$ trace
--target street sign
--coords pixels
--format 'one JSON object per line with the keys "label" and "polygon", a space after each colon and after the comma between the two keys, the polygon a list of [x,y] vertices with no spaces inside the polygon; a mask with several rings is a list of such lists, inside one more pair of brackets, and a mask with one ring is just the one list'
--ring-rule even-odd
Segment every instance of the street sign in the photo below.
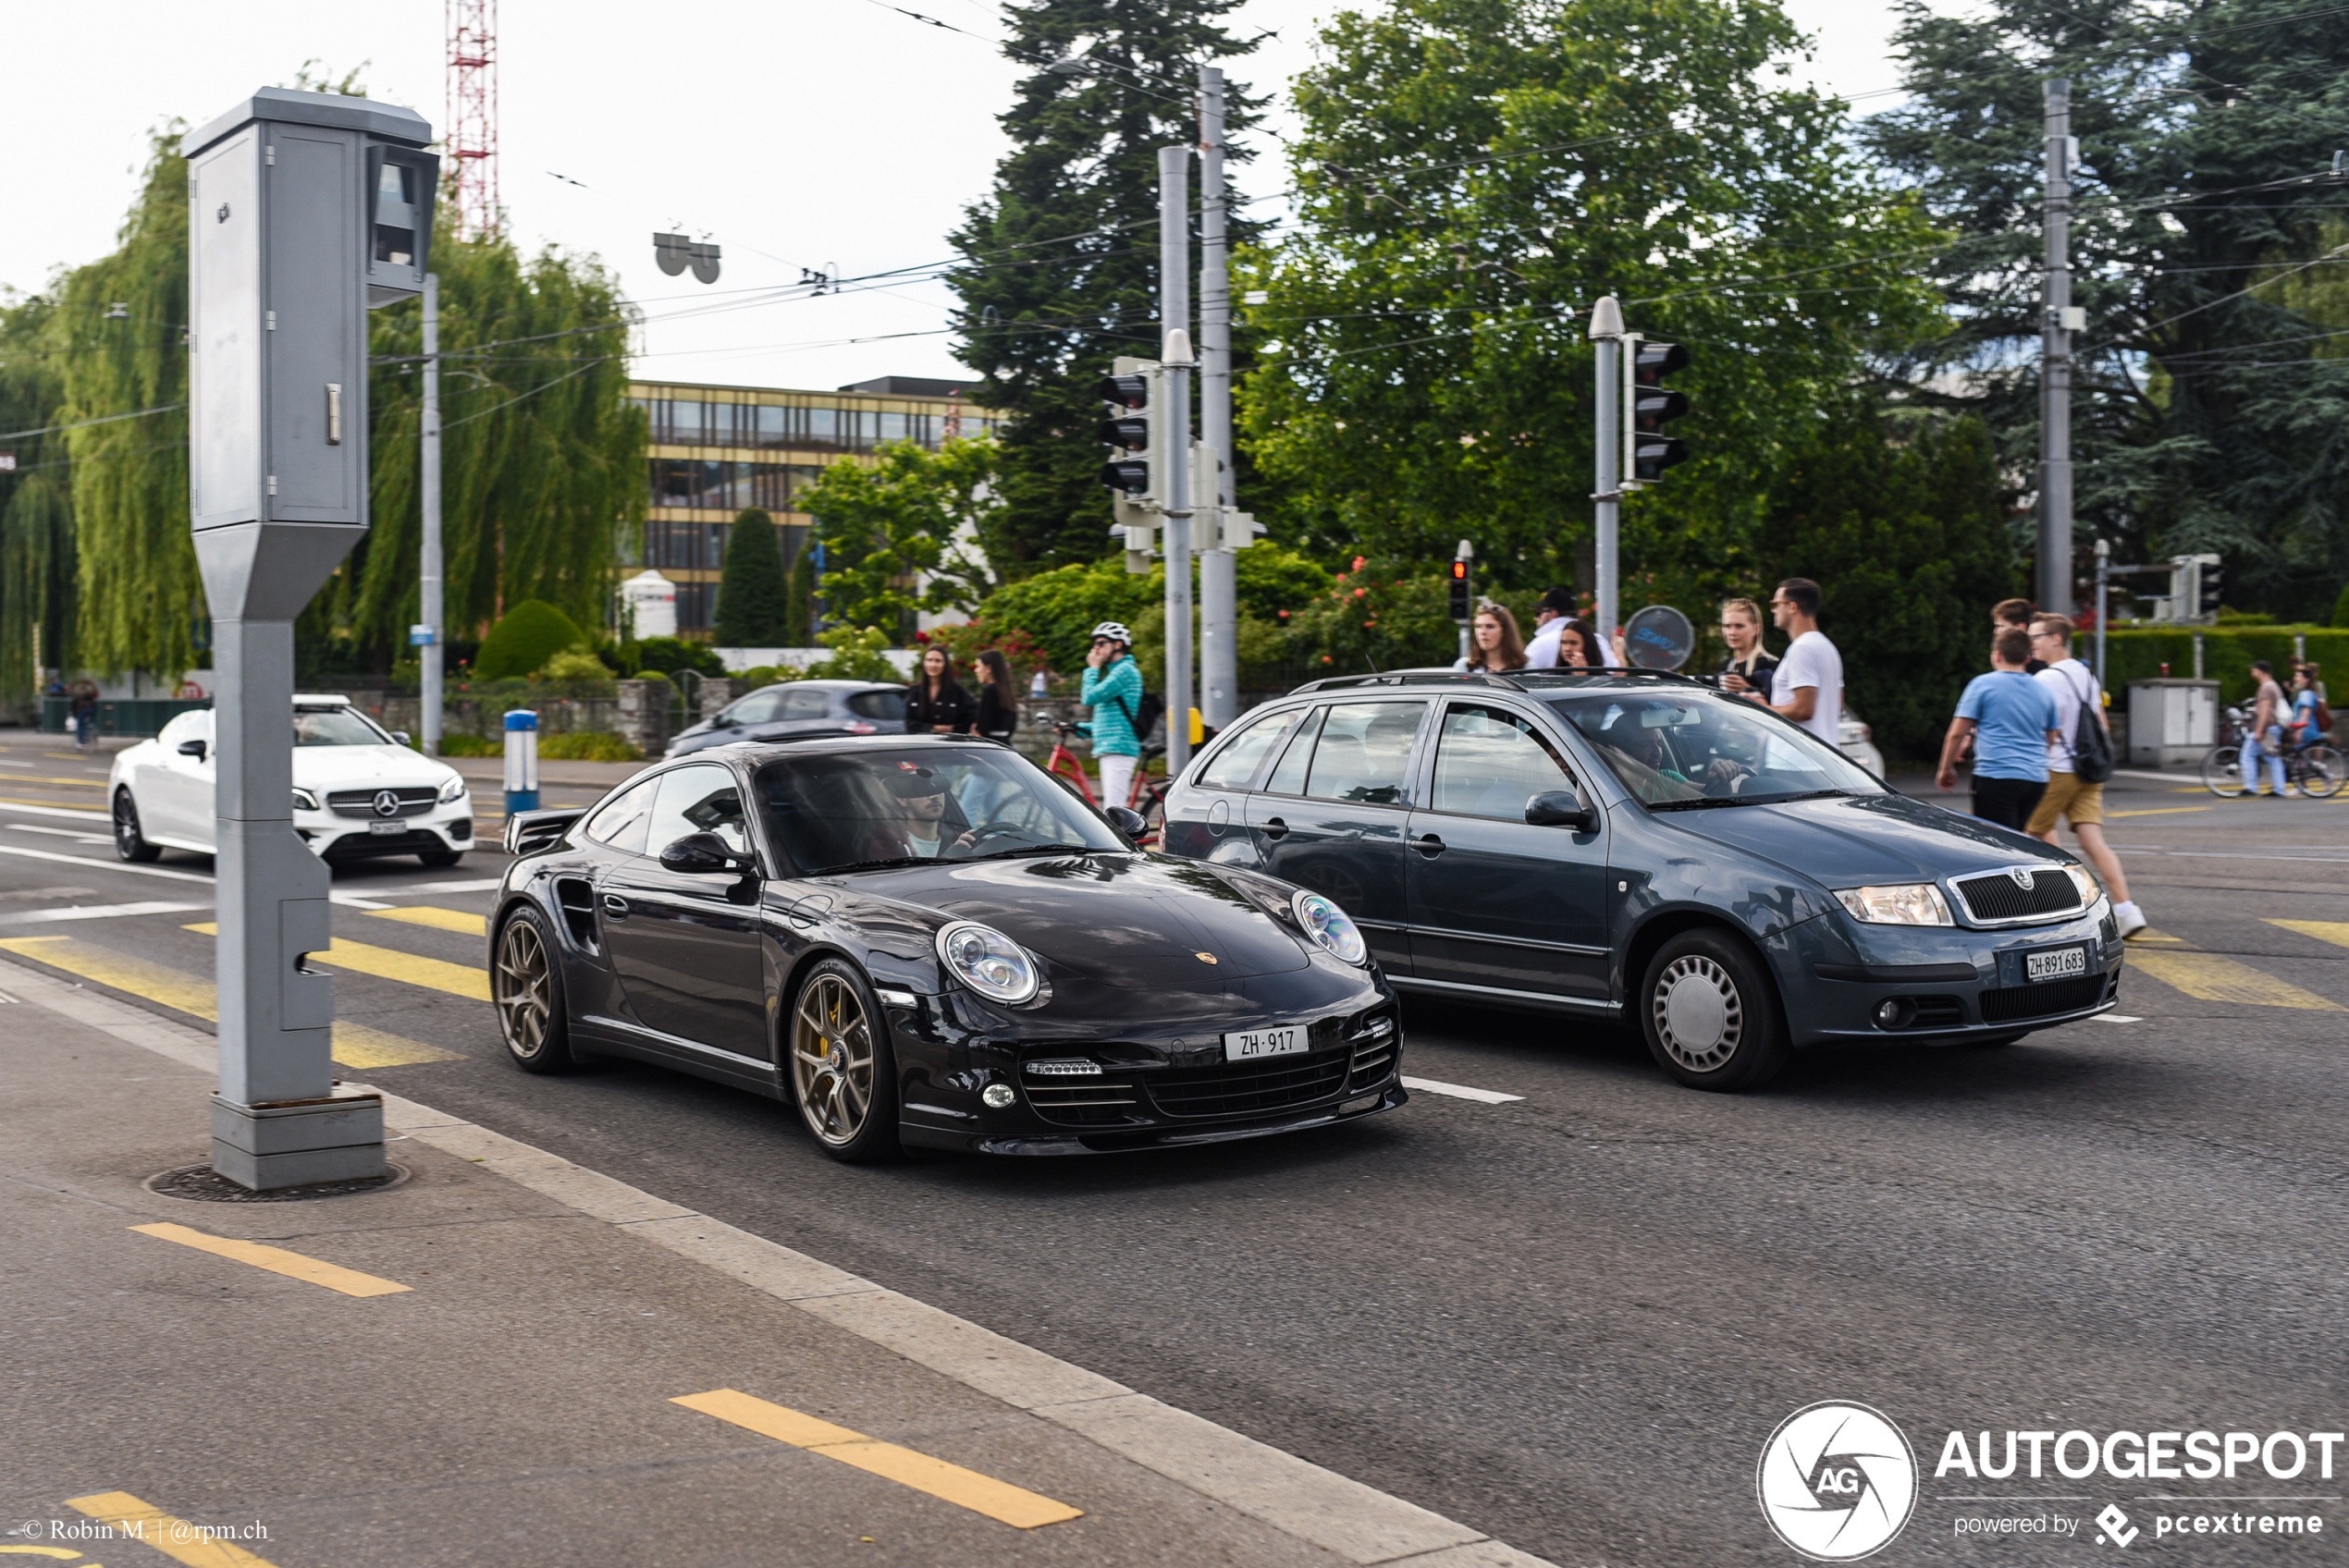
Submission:
{"label": "street sign", "polygon": [[1625,628],[1626,655],[1633,667],[1655,670],[1678,670],[1693,653],[1695,639],[1693,626],[1685,615],[1669,606],[1648,606],[1632,616]]}

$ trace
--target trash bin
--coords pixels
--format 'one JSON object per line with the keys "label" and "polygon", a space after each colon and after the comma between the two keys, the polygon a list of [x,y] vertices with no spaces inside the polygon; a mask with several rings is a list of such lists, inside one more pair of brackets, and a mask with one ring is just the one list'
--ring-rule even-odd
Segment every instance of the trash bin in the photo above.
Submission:
{"label": "trash bin", "polygon": [[2158,678],[2129,682],[2128,760],[2132,765],[2168,768],[2194,767],[2218,739],[2219,682],[2208,680]]}

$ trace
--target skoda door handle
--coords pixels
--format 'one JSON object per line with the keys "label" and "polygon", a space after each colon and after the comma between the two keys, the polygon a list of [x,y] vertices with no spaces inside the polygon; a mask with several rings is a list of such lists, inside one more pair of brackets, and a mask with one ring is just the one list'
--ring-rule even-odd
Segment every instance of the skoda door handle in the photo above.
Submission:
{"label": "skoda door handle", "polygon": [[608,919],[621,920],[627,918],[631,912],[631,906],[625,899],[612,894],[606,894],[601,898],[603,911]]}
{"label": "skoda door handle", "polygon": [[1276,840],[1285,836],[1289,830],[1288,827],[1282,818],[1276,816],[1267,820],[1262,826],[1261,830],[1266,838]]}
{"label": "skoda door handle", "polygon": [[1439,836],[1432,832],[1423,835],[1414,842],[1414,846],[1423,857],[1432,859],[1443,852],[1446,847]]}

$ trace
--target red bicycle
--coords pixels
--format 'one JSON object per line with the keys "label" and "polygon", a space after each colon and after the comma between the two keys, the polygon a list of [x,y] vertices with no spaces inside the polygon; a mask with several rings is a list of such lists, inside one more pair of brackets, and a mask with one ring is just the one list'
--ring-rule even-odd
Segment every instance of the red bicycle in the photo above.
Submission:
{"label": "red bicycle", "polygon": [[[1163,824],[1165,798],[1170,780],[1162,775],[1153,777],[1145,770],[1150,760],[1164,753],[1163,744],[1145,741],[1125,804],[1143,817],[1147,828],[1137,842],[1155,842]],[[1076,725],[1058,720],[1052,725],[1056,740],[1045,766],[1046,771],[1095,807],[1101,806],[1082,761],[1067,746],[1067,738],[1076,732]]]}

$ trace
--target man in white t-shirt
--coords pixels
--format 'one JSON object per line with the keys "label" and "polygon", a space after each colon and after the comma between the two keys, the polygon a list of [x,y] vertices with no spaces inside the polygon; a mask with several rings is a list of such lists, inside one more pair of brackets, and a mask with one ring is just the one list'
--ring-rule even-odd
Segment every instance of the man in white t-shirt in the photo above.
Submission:
{"label": "man in white t-shirt", "polygon": [[2125,937],[2145,927],[2147,920],[2131,898],[2122,866],[2103,835],[2102,783],[2085,783],[2076,776],[2075,754],[2082,722],[2104,725],[2100,686],[2092,668],[2071,655],[2069,643],[2073,628],[2068,617],[2048,613],[2035,618],[2030,628],[2035,656],[2046,666],[2033,678],[2054,692],[2061,724],[2047,753],[2049,783],[2029,820],[2025,829],[2051,845],[2058,845],[2058,821],[2068,820],[2083,853],[2092,863],[2111,901],[2120,934]]}
{"label": "man in white t-shirt", "polygon": [[1543,594],[1536,608],[1534,619],[1537,631],[1527,645],[1527,668],[1534,669],[1555,668],[1560,665],[1560,637],[1573,611],[1573,600],[1568,589],[1554,586]]}
{"label": "man in white t-shirt", "polygon": [[1817,583],[1798,577],[1781,582],[1769,602],[1775,626],[1788,636],[1790,643],[1774,673],[1767,705],[1839,750],[1843,671],[1839,651],[1816,627],[1824,594]]}

